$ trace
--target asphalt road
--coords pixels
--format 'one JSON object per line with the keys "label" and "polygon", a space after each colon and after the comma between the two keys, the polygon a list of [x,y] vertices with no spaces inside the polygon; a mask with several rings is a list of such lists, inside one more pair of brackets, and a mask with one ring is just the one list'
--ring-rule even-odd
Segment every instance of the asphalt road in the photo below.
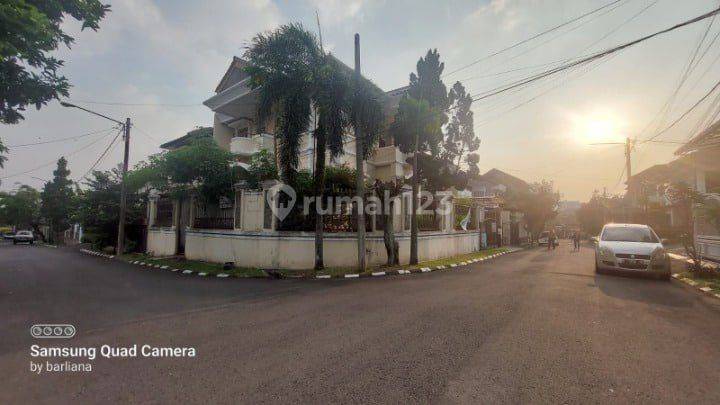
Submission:
{"label": "asphalt road", "polygon": [[[207,279],[149,270],[55,248],[0,245],[0,403],[128,402],[253,403],[261,402],[464,403],[720,403],[720,302],[703,296],[676,282],[624,278],[593,274],[591,249],[575,253],[565,244],[552,253],[538,248],[509,255],[462,270],[361,280],[235,280]],[[90,373],[30,373],[30,345],[39,343],[28,334],[32,323],[74,323],[78,331],[74,339],[51,344],[81,346],[121,345],[190,346],[198,350],[195,358],[133,359],[95,359]]]}

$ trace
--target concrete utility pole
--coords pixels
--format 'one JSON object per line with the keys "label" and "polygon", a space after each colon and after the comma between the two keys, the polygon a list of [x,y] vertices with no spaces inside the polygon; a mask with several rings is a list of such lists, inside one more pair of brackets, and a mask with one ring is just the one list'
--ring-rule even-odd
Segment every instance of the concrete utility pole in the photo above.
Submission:
{"label": "concrete utility pole", "polygon": [[626,139],[625,147],[626,167],[627,176],[628,182],[631,177],[632,177],[631,164],[631,154],[634,143],[628,136]]}
{"label": "concrete utility pole", "polygon": [[[359,272],[363,272],[366,268],[365,253],[365,226],[364,203],[364,152],[363,135],[357,123],[355,124],[354,131],[356,150],[356,193],[358,197],[357,216],[358,268]],[[361,81],[360,58],[360,36],[356,33],[354,37],[355,67],[356,93],[358,92]]]}
{"label": "concrete utility pole", "polygon": [[128,168],[129,156],[129,152],[130,132],[131,122],[130,118],[126,118],[125,122],[120,121],[102,114],[74,104],[64,101],[60,101],[61,106],[68,108],[76,108],[116,123],[120,125],[124,133],[123,137],[125,142],[123,167],[121,183],[121,197],[119,213],[118,234],[118,238],[116,248],[116,255],[120,255],[123,253],[124,237],[124,231],[126,211],[126,176]]}
{"label": "concrete utility pole", "polygon": [[131,122],[130,118],[126,118],[126,121],[124,125],[124,157],[121,184],[121,190],[119,214],[118,233],[117,240],[116,255],[122,255],[124,252],[124,242],[125,232],[124,232],[126,212],[126,175],[128,170],[129,154],[130,132]]}

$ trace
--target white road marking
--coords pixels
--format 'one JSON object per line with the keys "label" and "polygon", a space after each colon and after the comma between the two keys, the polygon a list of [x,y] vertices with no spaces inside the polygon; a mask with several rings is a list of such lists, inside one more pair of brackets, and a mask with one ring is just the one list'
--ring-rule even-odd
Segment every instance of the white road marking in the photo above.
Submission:
{"label": "white road marking", "polygon": [[345,274],[344,278],[359,278],[359,274]]}
{"label": "white road marking", "polygon": [[[229,277],[229,274],[224,273],[221,273],[217,274],[217,277],[220,278],[224,278]],[[173,271],[177,271],[177,269],[173,269]]]}
{"label": "white road marking", "polygon": [[384,276],[387,274],[384,271],[382,272],[374,272],[373,271],[372,276]]}

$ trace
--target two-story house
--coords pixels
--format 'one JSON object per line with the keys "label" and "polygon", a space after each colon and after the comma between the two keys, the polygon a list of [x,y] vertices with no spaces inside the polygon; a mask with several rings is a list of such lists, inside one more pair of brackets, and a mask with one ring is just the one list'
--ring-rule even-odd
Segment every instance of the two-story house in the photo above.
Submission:
{"label": "two-story house", "polygon": [[[225,74],[215,89],[215,94],[203,103],[214,112],[213,136],[219,146],[228,150],[235,154],[239,162],[248,163],[251,156],[263,149],[275,153],[276,145],[272,118],[264,126],[258,121],[257,111],[258,93],[249,87],[249,77],[243,69],[247,62],[235,56]],[[386,182],[394,177],[401,178],[410,176],[412,172],[411,166],[406,163],[406,156],[393,146],[391,137],[385,136],[371,157],[365,163],[365,174],[369,179],[378,178]],[[313,170],[315,157],[314,139],[311,134],[312,127],[303,135],[298,170]],[[355,169],[355,140],[352,134],[348,132],[344,146],[344,153],[334,161],[326,161],[331,165],[344,165]],[[391,119],[400,100],[405,93],[405,87],[385,93],[386,116]]]}

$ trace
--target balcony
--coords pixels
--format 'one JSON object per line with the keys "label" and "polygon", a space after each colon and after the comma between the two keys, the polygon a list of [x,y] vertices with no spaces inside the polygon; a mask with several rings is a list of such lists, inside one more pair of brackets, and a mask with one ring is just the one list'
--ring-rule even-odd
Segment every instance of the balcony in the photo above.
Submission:
{"label": "balcony", "polygon": [[250,156],[264,149],[272,150],[273,146],[272,135],[264,133],[262,133],[249,136],[250,137],[233,137],[230,142],[230,152],[237,155],[244,156]]}

